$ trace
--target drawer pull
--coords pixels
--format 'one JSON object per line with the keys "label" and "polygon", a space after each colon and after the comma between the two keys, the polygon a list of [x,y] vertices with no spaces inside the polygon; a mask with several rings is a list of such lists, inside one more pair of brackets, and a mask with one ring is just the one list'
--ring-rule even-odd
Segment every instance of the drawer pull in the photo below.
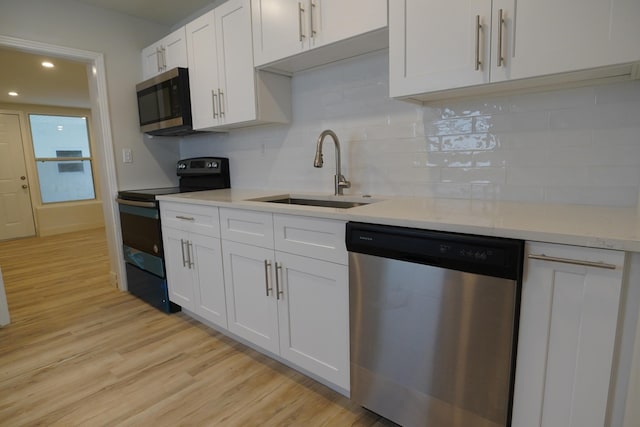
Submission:
{"label": "drawer pull", "polygon": [[177,220],[178,219],[190,221],[195,221],[195,218],[191,217],[184,216],[178,215],[176,215]]}
{"label": "drawer pull", "polygon": [[609,269],[613,270],[617,268],[617,265],[602,262],[598,262],[579,260],[557,257],[548,256],[544,254],[530,254],[527,258],[531,259],[569,264],[582,266],[599,268],[604,269]]}

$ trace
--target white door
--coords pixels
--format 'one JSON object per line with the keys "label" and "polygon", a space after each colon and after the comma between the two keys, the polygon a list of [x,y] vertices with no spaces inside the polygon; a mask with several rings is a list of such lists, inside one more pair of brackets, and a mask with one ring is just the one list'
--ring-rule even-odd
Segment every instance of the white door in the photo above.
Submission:
{"label": "white door", "polygon": [[0,118],[0,240],[36,235],[28,181],[26,171],[19,117],[17,114],[9,114],[1,113]]}
{"label": "white door", "polygon": [[348,270],[347,266],[281,252],[277,252],[277,279],[282,293],[278,298],[278,308],[280,331],[280,349],[282,357],[311,372],[347,390],[350,386],[349,365],[349,301]]}
{"label": "white door", "polygon": [[[498,19],[496,13],[501,7],[508,14],[504,29],[510,34],[515,28],[515,38],[510,46],[505,46],[506,66],[502,73],[493,73],[492,81],[522,78],[592,68],[604,65],[625,63],[640,60],[640,49],[637,44],[640,39],[640,2],[628,0],[542,0],[518,2],[515,10],[514,0],[494,0],[494,18]],[[493,35],[498,35],[495,27]]]}
{"label": "white door", "polygon": [[182,27],[164,38],[162,42],[164,64],[164,71],[177,67],[188,67],[186,40],[186,32],[185,27]]}
{"label": "white door", "polygon": [[180,230],[163,227],[163,239],[165,254],[168,292],[170,300],[175,303],[188,310],[195,311],[194,292],[194,276],[192,268],[193,259],[189,257],[189,247],[188,234]]}
{"label": "white door", "polygon": [[215,23],[219,74],[221,90],[219,95],[221,108],[221,123],[226,124],[238,123],[256,119],[256,112],[255,73],[253,65],[253,55],[251,29],[251,17],[249,0],[230,0],[215,9]]}
{"label": "white door", "polygon": [[222,327],[227,328],[227,320],[222,257],[220,239],[196,234],[191,234],[189,243],[191,244],[189,253],[192,258],[196,287],[195,291],[197,294],[195,309],[196,313],[208,320]]}
{"label": "white door", "polygon": [[317,47],[386,27],[387,23],[387,0],[311,0],[309,16],[309,31],[311,47]]}
{"label": "white door", "polygon": [[478,1],[468,0],[461,1],[431,0],[389,0],[390,70],[390,96],[401,96],[480,84],[489,82],[490,68],[491,1],[487,0]]}
{"label": "white door", "polygon": [[273,250],[266,249],[249,245],[223,240],[222,244],[228,318],[228,327],[231,332],[275,354],[279,354],[277,301],[275,294],[275,283],[273,279]]}
{"label": "white door", "polygon": [[309,30],[309,15],[310,11],[309,0],[251,0],[254,48],[254,57],[255,65],[260,66],[281,59],[285,58],[300,52],[308,46]]}
{"label": "white door", "polygon": [[527,243],[527,255],[544,255],[561,259],[608,263],[617,267],[613,270],[595,267],[573,265],[568,263],[529,259],[526,264],[523,285],[518,344],[513,416],[513,427],[601,427],[605,424],[611,377],[623,272],[624,252],[537,243]]}
{"label": "white door", "polygon": [[142,79],[145,80],[153,77],[161,72],[159,50],[159,44],[154,44],[143,49],[141,54],[142,58]]}
{"label": "white door", "polygon": [[193,128],[197,130],[209,128],[220,124],[220,117],[219,92],[220,86],[219,81],[214,22],[214,12],[213,10],[186,24],[186,30],[189,71],[190,92],[191,100]]}

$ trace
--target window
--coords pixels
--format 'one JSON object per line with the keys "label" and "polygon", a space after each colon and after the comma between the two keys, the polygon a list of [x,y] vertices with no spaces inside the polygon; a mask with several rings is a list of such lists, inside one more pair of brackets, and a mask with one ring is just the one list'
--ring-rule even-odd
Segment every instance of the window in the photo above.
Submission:
{"label": "window", "polygon": [[42,203],[48,203],[95,199],[94,185],[91,162],[92,162],[87,120],[85,117],[42,115],[29,114],[33,146],[39,180]]}

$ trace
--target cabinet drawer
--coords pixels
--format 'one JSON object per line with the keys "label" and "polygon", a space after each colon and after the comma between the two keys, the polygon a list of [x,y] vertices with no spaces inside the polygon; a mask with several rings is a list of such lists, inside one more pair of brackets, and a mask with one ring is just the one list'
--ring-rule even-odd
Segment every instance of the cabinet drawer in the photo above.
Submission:
{"label": "cabinet drawer", "polygon": [[212,237],[220,237],[220,225],[219,212],[217,207],[160,201],[161,220],[164,227],[169,227]]}
{"label": "cabinet drawer", "polygon": [[273,214],[266,212],[259,212],[255,211],[220,208],[221,234],[223,239],[239,242],[271,249],[274,247],[273,228]]}
{"label": "cabinet drawer", "polygon": [[347,265],[347,253],[345,243],[345,222],[341,221],[289,215],[274,215],[275,249],[281,251]]}

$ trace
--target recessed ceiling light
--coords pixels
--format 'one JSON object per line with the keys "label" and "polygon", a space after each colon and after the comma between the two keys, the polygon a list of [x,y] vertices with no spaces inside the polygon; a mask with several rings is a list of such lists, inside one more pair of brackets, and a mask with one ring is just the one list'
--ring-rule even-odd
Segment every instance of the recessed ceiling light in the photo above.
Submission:
{"label": "recessed ceiling light", "polygon": [[57,128],[58,131],[63,131],[64,127],[62,125],[58,125]]}
{"label": "recessed ceiling light", "polygon": [[46,61],[43,61],[41,65],[46,68],[53,68],[54,66],[54,64],[50,62]]}
{"label": "recessed ceiling light", "polygon": [[19,95],[18,93],[14,91],[12,91],[8,92],[8,95],[11,96],[15,97]]}

